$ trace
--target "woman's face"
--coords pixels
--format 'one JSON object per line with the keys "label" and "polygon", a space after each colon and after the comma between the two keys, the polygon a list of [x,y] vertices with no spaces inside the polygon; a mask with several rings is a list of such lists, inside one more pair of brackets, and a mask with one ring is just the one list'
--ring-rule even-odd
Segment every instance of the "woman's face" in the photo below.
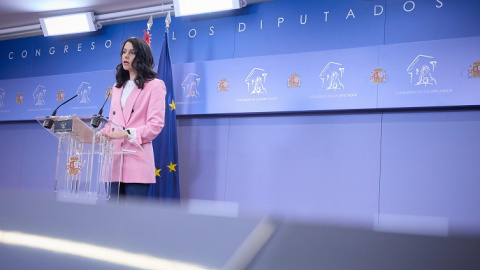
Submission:
{"label": "woman's face", "polygon": [[126,42],[123,48],[122,55],[122,61],[123,69],[124,69],[130,72],[133,71],[135,71],[133,67],[132,68],[132,64],[135,58],[135,52],[133,46],[130,42]]}

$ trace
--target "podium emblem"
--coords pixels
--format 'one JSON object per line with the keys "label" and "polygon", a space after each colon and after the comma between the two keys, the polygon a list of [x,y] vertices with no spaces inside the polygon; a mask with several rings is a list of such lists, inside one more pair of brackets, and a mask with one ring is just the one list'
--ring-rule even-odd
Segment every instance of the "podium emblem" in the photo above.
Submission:
{"label": "podium emblem", "polygon": [[76,175],[80,174],[81,168],[81,161],[80,161],[78,156],[75,156],[71,157],[69,162],[67,166],[67,173],[70,175]]}

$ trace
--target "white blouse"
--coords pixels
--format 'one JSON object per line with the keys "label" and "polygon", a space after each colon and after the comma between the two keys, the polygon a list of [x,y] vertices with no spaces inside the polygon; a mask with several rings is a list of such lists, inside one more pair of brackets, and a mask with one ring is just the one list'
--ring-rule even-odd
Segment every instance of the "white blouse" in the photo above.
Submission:
{"label": "white blouse", "polygon": [[126,101],[128,97],[131,93],[135,85],[134,81],[130,80],[125,84],[123,91],[121,99],[121,105],[122,109],[124,108]]}

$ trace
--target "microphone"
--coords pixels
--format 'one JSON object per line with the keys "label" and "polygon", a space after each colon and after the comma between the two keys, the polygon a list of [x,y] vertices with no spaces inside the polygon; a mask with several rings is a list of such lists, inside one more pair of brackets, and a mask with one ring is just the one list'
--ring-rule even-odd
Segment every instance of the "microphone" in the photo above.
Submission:
{"label": "microphone", "polygon": [[65,104],[73,99],[79,95],[77,94],[64,102],[57,107],[54,111],[51,116],[47,116],[45,120],[44,121],[43,126],[47,129],[51,129],[51,126],[52,128],[54,121],[49,117],[52,117],[56,115],[58,109]]}
{"label": "microphone", "polygon": [[91,126],[95,128],[98,128],[101,122],[101,118],[103,111],[103,109],[110,96],[108,95],[105,101],[102,106],[97,115],[94,115],[94,116],[91,121]]}

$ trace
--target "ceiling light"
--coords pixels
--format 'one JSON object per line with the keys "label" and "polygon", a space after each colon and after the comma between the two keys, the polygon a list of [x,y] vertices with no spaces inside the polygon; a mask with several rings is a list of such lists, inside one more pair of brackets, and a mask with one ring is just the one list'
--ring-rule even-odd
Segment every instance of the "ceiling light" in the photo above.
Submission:
{"label": "ceiling light", "polygon": [[244,1],[240,0],[211,0],[207,1],[189,0],[174,0],[175,17],[184,16],[221,11],[234,9],[238,9],[244,6]]}
{"label": "ceiling light", "polygon": [[91,12],[82,13],[74,14],[52,17],[44,18],[40,18],[40,22],[41,26],[44,36],[51,36],[78,33],[96,31],[97,27],[95,21],[95,15]]}

